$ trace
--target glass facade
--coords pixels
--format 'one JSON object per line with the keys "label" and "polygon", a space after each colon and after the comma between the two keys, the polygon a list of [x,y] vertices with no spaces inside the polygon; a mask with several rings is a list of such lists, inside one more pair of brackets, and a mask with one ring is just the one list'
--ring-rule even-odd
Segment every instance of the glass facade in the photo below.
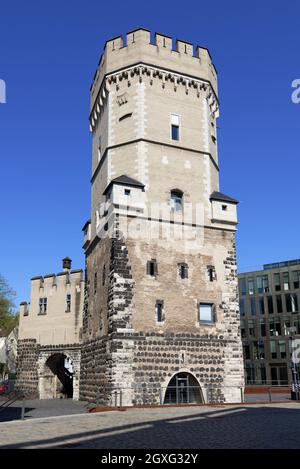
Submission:
{"label": "glass facade", "polygon": [[[246,385],[263,384],[277,386],[285,386],[291,382],[291,364],[290,337],[300,338],[300,313],[299,309],[300,293],[300,262],[289,261],[266,266],[266,271],[261,271],[239,274],[240,313],[241,321],[241,333],[243,344]],[[300,383],[300,372],[298,378]]]}

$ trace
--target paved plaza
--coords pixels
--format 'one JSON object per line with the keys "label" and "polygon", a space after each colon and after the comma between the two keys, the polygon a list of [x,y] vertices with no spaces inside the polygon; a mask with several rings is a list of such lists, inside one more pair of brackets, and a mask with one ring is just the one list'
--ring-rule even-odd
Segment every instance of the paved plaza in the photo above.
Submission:
{"label": "paved plaza", "polygon": [[85,413],[43,418],[27,418],[23,421],[0,422],[0,448],[91,448],[134,449],[138,448],[149,449],[176,449],[187,448],[191,449],[214,448],[300,448],[300,404],[296,403],[265,404],[199,407],[174,407],[139,409],[131,409],[90,414]]}

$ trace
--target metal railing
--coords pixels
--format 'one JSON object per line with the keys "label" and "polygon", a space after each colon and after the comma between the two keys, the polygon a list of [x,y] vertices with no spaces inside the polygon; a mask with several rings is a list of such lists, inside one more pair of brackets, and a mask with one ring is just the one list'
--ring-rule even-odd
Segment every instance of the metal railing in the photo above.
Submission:
{"label": "metal railing", "polygon": [[0,405],[0,419],[1,417],[1,412],[3,412],[8,409],[11,405],[18,401],[22,401],[21,410],[21,420],[24,420],[25,416],[25,399],[24,395],[18,392],[14,391],[3,396],[6,398]]}
{"label": "metal railing", "polygon": [[[154,384],[128,387],[111,388],[107,387],[98,389],[96,401],[96,406],[117,408],[125,406],[177,405],[189,405],[204,404],[208,405],[228,403],[247,403],[264,402],[268,403],[273,402],[288,402],[294,399],[291,386],[273,386],[262,384],[250,387],[244,386],[207,385],[201,388],[198,386],[173,386],[163,387],[158,384]],[[300,387],[296,391],[300,400]]]}

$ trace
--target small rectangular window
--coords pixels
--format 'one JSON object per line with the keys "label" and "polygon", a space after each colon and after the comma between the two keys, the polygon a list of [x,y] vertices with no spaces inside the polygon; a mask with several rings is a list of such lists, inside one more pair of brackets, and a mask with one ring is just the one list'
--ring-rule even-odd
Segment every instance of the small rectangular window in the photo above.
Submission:
{"label": "small rectangular window", "polygon": [[289,274],[290,273],[287,272],[283,273],[283,284],[284,290],[288,290],[290,289]]}
{"label": "small rectangular window", "polygon": [[227,205],[222,205],[222,211],[227,211]]}
{"label": "small rectangular window", "polygon": [[178,272],[179,276],[181,279],[185,279],[188,278],[188,265],[184,263],[180,263],[179,265],[178,263]]}
{"label": "small rectangular window", "polygon": [[172,140],[174,140],[178,141],[179,139],[179,126],[173,125],[172,124],[171,129]]}
{"label": "small rectangular window", "polygon": [[157,275],[157,261],[154,259],[149,260],[151,261],[147,261],[147,275],[154,277]]}
{"label": "small rectangular window", "polygon": [[163,302],[162,300],[157,300],[156,305],[156,321],[159,322],[163,322],[164,320]]}
{"label": "small rectangular window", "polygon": [[214,306],[213,304],[205,303],[201,303],[198,305],[199,321],[201,323],[213,323],[214,321]]}
{"label": "small rectangular window", "polygon": [[274,273],[273,278],[274,287],[275,291],[280,291],[281,289],[280,278],[280,274],[278,273]]}
{"label": "small rectangular window", "polygon": [[180,137],[179,133],[180,121],[179,116],[175,114],[171,114],[171,136],[172,140],[174,140],[178,141]]}
{"label": "small rectangular window", "polygon": [[40,298],[39,301],[39,314],[46,314],[47,310],[47,298]]}
{"label": "small rectangular window", "polygon": [[66,312],[70,312],[71,310],[71,294],[67,294],[66,299]]}
{"label": "small rectangular window", "polygon": [[126,196],[130,196],[131,191],[129,189],[125,189],[124,191],[124,195]]}

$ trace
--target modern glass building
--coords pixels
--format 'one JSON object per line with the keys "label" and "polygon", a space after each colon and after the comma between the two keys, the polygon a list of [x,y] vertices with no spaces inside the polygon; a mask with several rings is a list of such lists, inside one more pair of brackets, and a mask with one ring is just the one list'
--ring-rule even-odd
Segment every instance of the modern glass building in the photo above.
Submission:
{"label": "modern glass building", "polygon": [[[291,351],[296,342],[292,342],[300,337],[300,259],[264,265],[263,270],[251,272],[239,273],[239,280],[240,313],[246,384],[279,385],[287,385],[292,383]],[[300,376],[300,366],[296,364],[296,370]]]}

